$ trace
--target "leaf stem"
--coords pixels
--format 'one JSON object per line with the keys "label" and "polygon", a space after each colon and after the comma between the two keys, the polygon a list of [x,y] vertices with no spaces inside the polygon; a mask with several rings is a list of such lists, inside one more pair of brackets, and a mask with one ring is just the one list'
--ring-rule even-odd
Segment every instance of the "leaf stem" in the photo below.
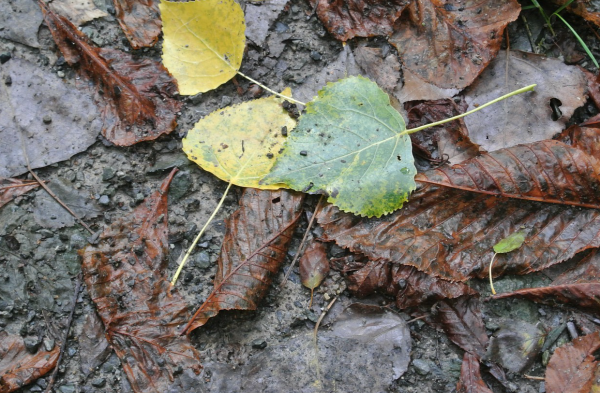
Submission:
{"label": "leaf stem", "polygon": [[215,209],[199,233],[196,237],[186,253],[183,259],[180,263],[178,268],[171,282],[171,285],[174,286],[183,268],[201,237],[222,206],[227,195],[233,183],[230,181],[224,193]]}
{"label": "leaf stem", "polygon": [[281,94],[271,89],[259,82],[248,76],[244,74],[237,70],[237,74],[245,78],[266,90],[267,91],[285,100],[301,105],[306,106],[306,103],[299,101],[287,96]]}
{"label": "leaf stem", "polygon": [[510,97],[519,94],[529,91],[533,91],[536,84],[533,84],[526,87],[519,89],[495,99],[484,104],[474,109],[459,115],[446,119],[437,122],[431,123],[418,127],[411,129],[407,129],[402,132],[398,134],[399,136],[408,134],[412,134],[425,129],[433,127],[453,121],[461,118],[478,111],[486,107]]}
{"label": "leaf stem", "polygon": [[496,257],[497,253],[494,253],[494,254],[490,263],[489,268],[489,280],[492,294],[496,296],[496,292],[493,285],[492,274],[492,268],[495,257]]}

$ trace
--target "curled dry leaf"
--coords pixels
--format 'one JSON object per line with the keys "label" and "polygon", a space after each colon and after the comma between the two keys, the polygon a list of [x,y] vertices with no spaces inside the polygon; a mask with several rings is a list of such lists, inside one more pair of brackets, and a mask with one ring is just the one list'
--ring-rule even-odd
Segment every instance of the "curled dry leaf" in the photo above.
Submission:
{"label": "curled dry leaf", "polygon": [[316,8],[317,15],[327,30],[337,39],[342,41],[346,41],[354,37],[370,37],[380,35],[391,35],[394,23],[398,18],[406,6],[406,2],[399,0],[389,0],[385,1],[371,0],[309,0],[312,6]]}
{"label": "curled dry leaf", "polygon": [[457,393],[493,393],[482,379],[480,369],[480,362],[478,356],[469,352],[465,352],[461,368],[460,380],[457,385]]}
{"label": "curled dry leaf", "polygon": [[11,201],[18,196],[26,193],[34,189],[40,185],[37,181],[30,181],[17,179],[7,178],[0,177],[0,208]]}
{"label": "curled dry leaf", "polygon": [[312,241],[307,247],[302,256],[299,262],[299,270],[301,282],[303,285],[311,290],[311,305],[312,303],[313,293],[314,289],[320,285],[322,281],[326,278],[330,270],[329,261],[327,257],[326,247],[323,243],[316,241]]}
{"label": "curled dry leaf", "polygon": [[264,297],[270,285],[273,275],[278,271],[286,256],[293,232],[301,213],[303,194],[283,190],[275,191],[263,191],[247,187],[240,201],[240,208],[226,220],[226,230],[214,283],[214,289],[205,302],[198,309],[186,327],[187,333],[204,324],[221,310],[255,310],[259,301]]}
{"label": "curled dry leaf", "polygon": [[[480,152],[479,146],[472,142],[468,136],[468,132],[463,120],[459,119],[439,126],[426,129],[410,135],[416,155],[423,155],[434,164],[447,162],[454,164],[477,156]],[[405,103],[404,106],[407,112],[408,122],[408,129],[415,128],[426,124],[443,120],[466,112],[467,105],[462,98],[458,102],[449,99],[430,101]]]}
{"label": "curled dry leaf", "polygon": [[397,49],[404,65],[422,79],[441,88],[463,88],[470,85],[473,81],[496,55],[499,51],[503,32],[507,24],[517,19],[520,12],[520,6],[516,0],[468,0],[460,2],[449,2],[438,0],[418,0],[410,3],[407,14],[398,22],[390,41]]}
{"label": "curled dry leaf", "polygon": [[31,354],[25,347],[22,336],[16,335],[12,335],[3,330],[0,334],[0,393],[7,393],[15,391],[44,375],[54,368],[58,360],[60,349],[56,345],[51,351],[39,350],[36,354]]}
{"label": "curled dry leaf", "polygon": [[153,0],[114,0],[116,16],[127,38],[134,49],[153,46],[156,42],[161,31],[162,24],[158,4],[160,2]]}
{"label": "curled dry leaf", "polygon": [[555,351],[548,364],[546,371],[545,384],[547,393],[561,393],[565,392],[580,393],[588,393],[594,383],[594,376],[598,363],[595,359],[594,354],[600,347],[600,334],[597,332],[585,336],[574,339],[572,343],[566,344]]}
{"label": "curled dry leaf", "polygon": [[445,280],[424,273],[411,266],[395,264],[381,260],[375,261],[369,261],[365,258],[357,255],[353,255],[334,262],[345,273],[352,272],[348,277],[348,288],[358,296],[367,296],[377,291],[395,297],[397,307],[401,309],[432,303],[439,300],[457,298],[464,295],[475,295],[476,291],[472,289],[464,283]]}
{"label": "curled dry leaf", "polygon": [[[480,76],[466,91],[465,97],[469,110],[521,87],[536,83],[535,92],[514,96],[493,107],[485,108],[464,118],[472,141],[480,145],[488,152],[522,143],[530,143],[546,139],[552,139],[554,135],[560,133],[577,108],[585,103],[586,82],[583,73],[578,67],[565,65],[563,61],[531,53],[516,51],[501,51]],[[558,110],[553,111],[552,105]]]}
{"label": "curled dry leaf", "polygon": [[173,170],[162,186],[129,214],[113,222],[100,236],[97,245],[89,245],[80,252],[83,258],[82,267],[86,284],[104,325],[107,339],[121,360],[126,375],[135,392],[152,392],[161,393],[180,388],[181,378],[197,378],[201,368],[199,354],[187,337],[180,334],[181,329],[191,316],[187,304],[179,293],[172,288],[166,276],[168,259],[167,190],[176,170]]}
{"label": "curled dry leaf", "polygon": [[[485,277],[487,265],[493,254],[492,246],[523,227],[527,232],[525,244],[518,250],[497,257],[493,270],[496,276],[508,271],[521,274],[540,270],[569,258],[580,251],[600,245],[600,210],[557,204],[560,198],[573,204],[597,203],[593,190],[598,178],[597,160],[588,156],[581,156],[585,166],[570,160],[570,153],[579,158],[582,153],[559,142],[545,141],[528,146],[535,150],[552,147],[551,151],[558,156],[540,159],[539,178],[527,177],[514,190],[523,193],[536,189],[556,203],[544,203],[472,192],[432,185],[421,185],[403,209],[385,217],[368,220],[344,214],[329,205],[320,211],[317,218],[324,230],[323,239],[332,240],[355,253],[363,253],[370,259],[409,265],[429,274],[451,280],[464,280],[470,277]],[[544,165],[550,161],[558,163],[565,171],[551,172],[552,168],[544,172]],[[577,200],[576,192],[571,190],[563,181],[572,183],[586,199]],[[507,176],[505,171],[495,170],[492,179]],[[490,192],[498,188],[498,184],[495,180],[487,183]],[[487,177],[481,167],[476,174],[481,181]],[[523,165],[519,164],[512,173],[521,173]],[[524,148],[519,146],[508,150],[517,152]],[[583,190],[589,185],[591,190]]]}
{"label": "curled dry leaf", "polygon": [[68,20],[56,14],[41,1],[39,1],[47,24],[57,45],[68,63],[76,68],[77,72],[85,78],[93,81],[96,89],[95,98],[101,108],[103,123],[102,134],[111,142],[120,146],[128,146],[142,141],[153,140],[163,134],[169,133],[176,127],[176,115],[182,104],[172,98],[177,92],[175,81],[164,67],[158,62],[148,59],[137,60],[131,55],[117,50],[97,48],[88,43],[86,37]]}

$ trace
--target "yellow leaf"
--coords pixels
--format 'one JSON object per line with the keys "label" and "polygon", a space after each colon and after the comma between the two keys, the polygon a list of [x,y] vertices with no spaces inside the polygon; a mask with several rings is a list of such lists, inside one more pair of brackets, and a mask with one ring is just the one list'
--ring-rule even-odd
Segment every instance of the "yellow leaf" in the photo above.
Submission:
{"label": "yellow leaf", "polygon": [[191,95],[212,90],[226,82],[234,76],[241,65],[245,43],[245,25],[243,12],[239,4],[232,0],[201,0],[190,2],[174,2],[162,1],[159,6],[162,16],[164,38],[163,49],[163,63],[178,82],[180,94],[185,95]]}
{"label": "yellow leaf", "polygon": [[[291,131],[295,127],[296,123],[282,106],[283,99],[272,96],[247,102],[216,111],[199,121],[183,140],[183,149],[190,159],[206,170],[223,180],[239,186],[263,189],[276,189],[281,188],[279,184],[264,185],[259,183],[260,179],[269,173],[282,149],[285,138],[285,130]],[[291,95],[290,89],[286,89],[282,94]]]}

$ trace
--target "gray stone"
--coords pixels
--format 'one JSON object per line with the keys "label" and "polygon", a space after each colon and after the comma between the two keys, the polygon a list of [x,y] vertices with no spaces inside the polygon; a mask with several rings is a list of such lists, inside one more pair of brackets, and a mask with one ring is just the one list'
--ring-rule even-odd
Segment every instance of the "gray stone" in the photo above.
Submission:
{"label": "gray stone", "polygon": [[39,337],[29,336],[24,339],[24,345],[28,352],[32,354],[36,353],[42,341]]}
{"label": "gray stone", "polygon": [[72,384],[66,384],[59,387],[58,390],[61,393],[75,393],[76,391],[76,387]]}
{"label": "gray stone", "polygon": [[211,264],[210,261],[210,256],[208,252],[204,251],[202,251],[196,255],[195,261],[195,265],[199,268],[201,269],[205,269],[209,268]]}
{"label": "gray stone", "polygon": [[99,198],[98,202],[101,206],[102,205],[106,206],[110,204],[110,199],[108,195],[103,195]]}
{"label": "gray stone", "polygon": [[260,338],[252,341],[252,348],[257,349],[263,349],[267,347],[267,343],[265,339],[261,338]]}
{"label": "gray stone", "polygon": [[169,190],[169,201],[177,201],[189,192],[193,184],[193,181],[191,177],[190,172],[186,171],[181,171],[176,174],[171,183]]}
{"label": "gray stone", "polygon": [[111,179],[115,176],[115,171],[113,168],[109,167],[105,167],[103,170],[102,179],[103,181],[107,181]]}
{"label": "gray stone", "polygon": [[91,384],[92,384],[92,386],[100,388],[106,385],[106,379],[104,378],[97,378],[93,380]]}
{"label": "gray stone", "polygon": [[429,362],[426,361],[421,359],[414,359],[412,363],[413,366],[418,374],[425,376],[431,372],[431,368]]}

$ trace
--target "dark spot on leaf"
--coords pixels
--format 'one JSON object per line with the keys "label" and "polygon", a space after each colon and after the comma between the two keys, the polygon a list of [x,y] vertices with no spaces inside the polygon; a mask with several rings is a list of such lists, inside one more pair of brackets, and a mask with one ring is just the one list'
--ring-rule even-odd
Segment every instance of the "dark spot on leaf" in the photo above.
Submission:
{"label": "dark spot on leaf", "polygon": [[288,131],[287,126],[283,126],[285,127],[282,127],[281,132],[282,136],[287,137],[288,135]]}
{"label": "dark spot on leaf", "polygon": [[275,156],[273,154],[269,152],[269,153],[266,154],[266,157],[270,159],[271,159]]}
{"label": "dark spot on leaf", "polygon": [[304,150],[303,150],[298,153],[302,156],[307,156],[308,154],[308,152]]}
{"label": "dark spot on leaf", "polygon": [[275,204],[280,202],[281,200],[281,198],[279,197],[275,197],[277,198],[272,199],[272,203],[274,203]]}
{"label": "dark spot on leaf", "polygon": [[336,198],[339,193],[339,190],[337,189],[333,189],[331,195],[331,197]]}
{"label": "dark spot on leaf", "polygon": [[302,192],[306,193],[307,192],[314,186],[314,183],[312,182],[310,182],[308,186],[303,189]]}

